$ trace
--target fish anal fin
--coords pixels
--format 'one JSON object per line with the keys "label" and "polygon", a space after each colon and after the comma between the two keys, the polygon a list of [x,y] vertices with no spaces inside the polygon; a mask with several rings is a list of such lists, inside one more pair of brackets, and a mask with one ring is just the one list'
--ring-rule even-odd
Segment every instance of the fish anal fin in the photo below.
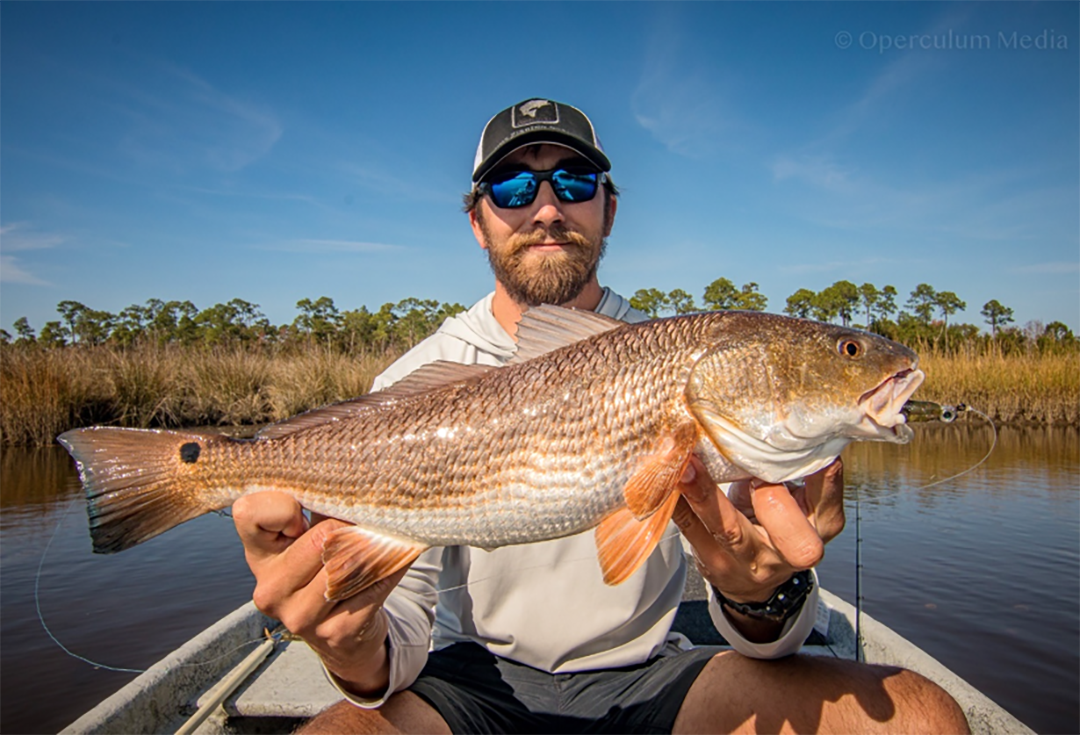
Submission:
{"label": "fish anal fin", "polygon": [[346,526],[333,531],[324,542],[322,558],[328,575],[325,597],[330,601],[342,600],[354,596],[373,584],[412,563],[428,546],[375,533],[353,526]]}
{"label": "fish anal fin", "polygon": [[670,430],[663,432],[657,439],[653,453],[641,459],[634,473],[624,488],[624,497],[628,508],[639,521],[653,514],[674,491],[699,440],[699,432],[694,422],[685,422]]}
{"label": "fish anal fin", "polygon": [[622,508],[606,517],[595,530],[598,557],[605,584],[616,585],[626,580],[635,572],[653,551],[665,532],[679,498],[678,492],[673,492],[648,519],[638,520],[628,508]]}

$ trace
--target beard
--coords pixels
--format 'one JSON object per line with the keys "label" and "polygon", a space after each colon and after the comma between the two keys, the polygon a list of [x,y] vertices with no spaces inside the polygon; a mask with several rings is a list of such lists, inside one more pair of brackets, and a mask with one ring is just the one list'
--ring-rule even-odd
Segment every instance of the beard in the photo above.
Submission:
{"label": "beard", "polygon": [[[593,278],[606,249],[606,239],[599,237],[595,240],[559,225],[510,236],[505,243],[496,247],[483,218],[478,217],[487,248],[489,263],[495,276],[515,302],[530,307],[546,304],[560,305],[575,299]],[[555,240],[565,246],[561,253],[531,253],[531,246]]]}

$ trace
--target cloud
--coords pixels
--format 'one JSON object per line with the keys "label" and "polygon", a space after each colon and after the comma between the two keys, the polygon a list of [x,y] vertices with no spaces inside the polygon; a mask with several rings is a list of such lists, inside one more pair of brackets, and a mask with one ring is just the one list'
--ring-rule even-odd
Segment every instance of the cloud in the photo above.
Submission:
{"label": "cloud", "polygon": [[792,178],[801,180],[815,187],[835,191],[851,189],[851,168],[842,166],[826,155],[802,155],[795,157],[782,155],[777,157],[771,165],[774,181],[781,181]]}
{"label": "cloud", "polygon": [[405,246],[373,242],[325,239],[299,239],[268,246],[267,249],[284,252],[313,253],[380,253],[407,250]]}
{"label": "cloud", "polygon": [[30,231],[33,227],[29,223],[19,222],[0,227],[0,250],[8,252],[46,249],[54,247],[64,242],[65,238],[59,234],[51,233],[42,233]]}
{"label": "cloud", "polygon": [[1019,267],[1015,271],[1023,273],[1046,274],[1071,274],[1080,272],[1080,262],[1074,261],[1057,261],[1032,264]]}
{"label": "cloud", "polygon": [[687,57],[688,51],[681,34],[670,19],[665,18],[658,25],[648,44],[642,76],[631,97],[631,105],[636,121],[672,152],[689,158],[700,159],[717,152],[721,141],[730,138],[731,131],[741,126],[736,115],[722,91],[727,85],[721,76],[701,63]]}
{"label": "cloud", "polygon": [[444,203],[459,202],[459,197],[442,189],[437,189],[418,183],[425,178],[417,175],[407,178],[394,175],[372,165],[361,165],[347,162],[338,164],[337,168],[349,177],[351,182],[377,193],[381,196],[391,196],[410,201],[423,201]]}
{"label": "cloud", "polygon": [[856,274],[866,269],[911,262],[885,258],[868,258],[856,261],[848,259],[840,261],[806,263],[785,265],[778,268],[780,272],[797,274],[816,273],[839,272],[850,274]]}
{"label": "cloud", "polygon": [[53,233],[34,232],[30,223],[20,222],[0,227],[0,251],[5,252],[0,257],[0,282],[5,283],[32,285],[52,285],[48,282],[41,279],[29,272],[17,257],[7,254],[13,252],[23,252],[53,248],[65,241],[65,236]]}
{"label": "cloud", "polygon": [[270,109],[220,90],[202,78],[173,65],[151,61],[146,64],[148,79],[141,88],[98,78],[98,83],[116,93],[112,105],[129,120],[118,144],[121,152],[141,165],[184,171],[199,166],[223,172],[235,172],[250,165],[268,153],[282,136],[284,127]]}
{"label": "cloud", "polygon": [[35,276],[26,270],[20,265],[15,257],[7,255],[0,255],[0,282],[5,283],[31,285],[51,285],[51,284]]}

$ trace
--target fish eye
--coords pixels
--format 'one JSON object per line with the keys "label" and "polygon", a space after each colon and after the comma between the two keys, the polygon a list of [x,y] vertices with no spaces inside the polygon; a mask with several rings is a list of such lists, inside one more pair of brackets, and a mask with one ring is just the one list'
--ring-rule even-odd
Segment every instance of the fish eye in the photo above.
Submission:
{"label": "fish eye", "polygon": [[842,339],[838,344],[838,349],[841,355],[854,359],[860,357],[863,353],[863,347],[859,341],[852,339]]}

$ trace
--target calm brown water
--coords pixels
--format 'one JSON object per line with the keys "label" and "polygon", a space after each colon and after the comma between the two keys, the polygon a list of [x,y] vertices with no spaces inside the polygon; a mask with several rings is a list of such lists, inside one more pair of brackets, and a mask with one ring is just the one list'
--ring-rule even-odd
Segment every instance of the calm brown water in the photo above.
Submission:
{"label": "calm brown water", "polygon": [[[847,530],[830,545],[820,571],[824,585],[852,602],[855,596],[855,490],[860,496],[864,610],[919,645],[1040,733],[1080,733],[1080,430],[1002,430],[998,449],[987,463],[969,475],[932,488],[918,488],[974,465],[990,446],[988,430],[955,426],[917,426],[917,439],[906,447],[859,444],[845,454],[849,492]],[[253,584],[230,519],[209,515],[123,554],[108,556],[91,555],[84,510],[73,466],[62,449],[4,450],[0,469],[0,733],[54,733],[135,676],[95,667],[66,654],[44,631],[35,606],[35,584],[39,584],[40,613],[59,642],[82,657],[113,667],[143,669],[249,598]]]}

